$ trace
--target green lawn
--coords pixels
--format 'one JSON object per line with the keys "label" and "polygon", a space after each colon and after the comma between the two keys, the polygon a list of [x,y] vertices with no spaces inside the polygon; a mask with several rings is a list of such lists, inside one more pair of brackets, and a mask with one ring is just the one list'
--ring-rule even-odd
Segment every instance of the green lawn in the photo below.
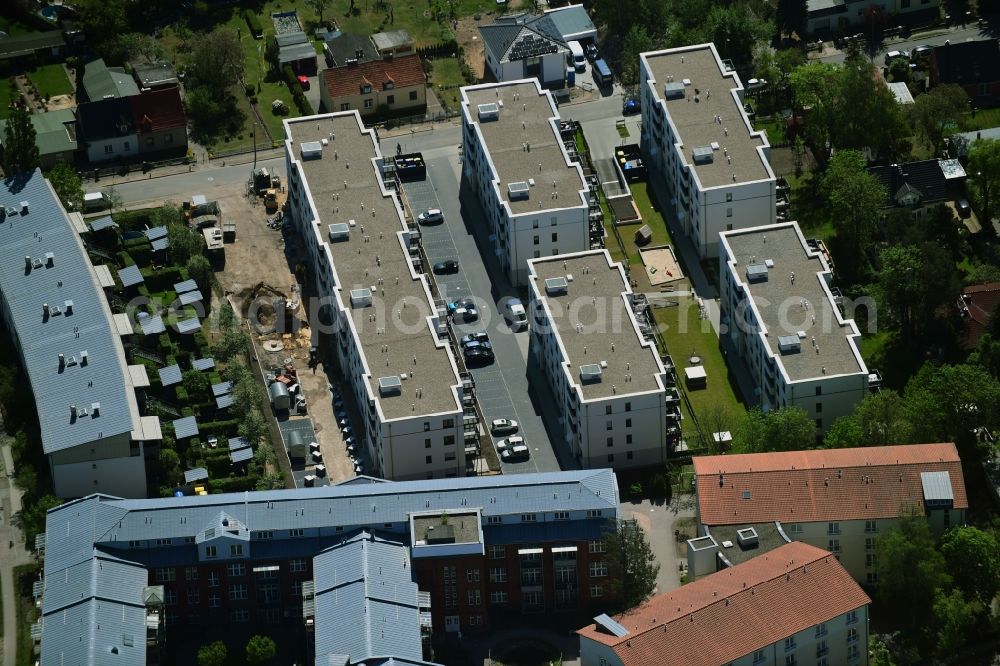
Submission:
{"label": "green lawn", "polygon": [[638,225],[619,226],[618,230],[622,238],[630,265],[642,265],[639,248],[634,241],[635,231],[643,224],[649,225],[653,233],[653,237],[648,246],[656,246],[673,243],[671,236],[659,208],[651,198],[648,184],[644,182],[630,184],[633,201],[637,207],[642,218],[642,223]]}
{"label": "green lawn", "polygon": [[9,115],[10,109],[10,105],[18,96],[18,91],[16,85],[10,79],[0,80],[0,118],[5,118]]}
{"label": "green lawn", "polygon": [[1000,126],[1000,108],[992,108],[990,109],[978,110],[974,114],[970,112],[964,115],[959,121],[960,130],[964,132],[972,131]]}
{"label": "green lawn", "polygon": [[434,89],[441,102],[450,110],[458,110],[461,99],[460,87],[466,84],[462,75],[460,63],[457,58],[437,58],[430,61],[432,67],[428,82]]}
{"label": "green lawn", "polygon": [[[695,415],[723,409],[734,416],[744,410],[731,385],[728,368],[720,350],[718,338],[707,319],[701,319],[696,301],[688,297],[679,297],[677,307],[654,308],[654,315],[666,345],[675,365],[678,382],[683,383],[684,369],[690,366],[690,357],[699,356],[708,376],[708,384],[706,389],[686,391]],[[684,417],[681,427],[686,438],[693,438],[698,433],[682,400]],[[689,442],[690,447],[698,444]]]}
{"label": "green lawn", "polygon": [[50,97],[58,95],[68,95],[73,93],[73,87],[65,69],[62,64],[51,64],[38,67],[27,75],[43,97]]}
{"label": "green lawn", "polygon": [[786,140],[785,124],[783,119],[779,116],[778,118],[772,118],[766,121],[755,120],[753,124],[755,130],[762,130],[766,131],[769,143],[773,144],[782,143]]}
{"label": "green lawn", "polygon": [[0,16],[0,30],[6,33],[10,36],[16,36],[25,34],[36,31],[34,29],[8,16]]}

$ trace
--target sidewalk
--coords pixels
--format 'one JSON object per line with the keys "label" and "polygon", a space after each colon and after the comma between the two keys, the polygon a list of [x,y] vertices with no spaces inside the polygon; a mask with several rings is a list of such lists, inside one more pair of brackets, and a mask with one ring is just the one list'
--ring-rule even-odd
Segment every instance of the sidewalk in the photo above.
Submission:
{"label": "sidewalk", "polygon": [[15,587],[13,573],[14,567],[32,562],[32,554],[25,547],[20,529],[14,523],[14,517],[21,509],[22,491],[13,484],[13,460],[8,438],[4,435],[4,442],[0,449],[2,455],[4,474],[0,479],[0,502],[2,506],[0,513],[0,569],[0,594],[2,594],[3,616],[3,635],[2,666],[16,666],[16,647],[17,623]]}

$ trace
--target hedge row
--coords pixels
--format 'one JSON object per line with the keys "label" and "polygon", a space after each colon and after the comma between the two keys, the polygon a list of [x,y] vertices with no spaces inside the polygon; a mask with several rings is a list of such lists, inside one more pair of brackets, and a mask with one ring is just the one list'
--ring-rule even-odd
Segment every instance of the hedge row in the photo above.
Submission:
{"label": "hedge row", "polygon": [[263,28],[256,13],[255,13],[249,9],[245,9],[243,15],[251,33],[255,39],[261,39],[263,36]]}

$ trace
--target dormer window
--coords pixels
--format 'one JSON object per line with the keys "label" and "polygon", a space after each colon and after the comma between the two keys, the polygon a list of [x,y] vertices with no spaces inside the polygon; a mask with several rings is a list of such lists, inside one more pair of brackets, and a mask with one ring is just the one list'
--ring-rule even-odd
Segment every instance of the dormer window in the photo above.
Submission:
{"label": "dormer window", "polygon": [[394,82],[390,81],[388,81],[383,84],[383,90],[390,90],[394,89]]}
{"label": "dormer window", "polygon": [[366,84],[362,86],[361,85],[361,90],[362,94],[370,94],[372,91],[372,87],[370,84]]}

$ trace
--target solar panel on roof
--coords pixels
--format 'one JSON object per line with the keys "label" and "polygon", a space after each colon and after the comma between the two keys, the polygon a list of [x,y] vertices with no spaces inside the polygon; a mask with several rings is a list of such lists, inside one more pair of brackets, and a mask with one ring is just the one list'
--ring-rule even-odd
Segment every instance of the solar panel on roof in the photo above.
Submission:
{"label": "solar panel on roof", "polygon": [[192,483],[201,480],[207,480],[208,476],[207,469],[199,467],[187,470],[184,473],[185,483]]}
{"label": "solar panel on roof", "polygon": [[118,271],[119,277],[124,287],[130,287],[144,282],[144,279],[138,267],[134,265],[132,265]]}
{"label": "solar panel on roof", "polygon": [[160,368],[158,372],[162,385],[166,387],[180,383],[182,380],[182,375],[180,367],[176,364],[164,368]]}
{"label": "solar panel on roof", "polygon": [[202,371],[211,369],[215,367],[215,363],[213,358],[209,357],[207,358],[197,359],[192,362],[192,367],[197,370]]}
{"label": "solar panel on roof", "polygon": [[201,324],[197,316],[192,318],[178,322],[176,326],[179,333],[184,334],[191,333],[200,329],[201,328]]}
{"label": "solar panel on roof", "polygon": [[167,237],[168,232],[166,226],[160,226],[149,229],[144,230],[143,232],[150,241],[153,241],[158,239]]}
{"label": "solar panel on roof", "polygon": [[163,333],[166,329],[161,317],[157,315],[158,316],[149,316],[140,320],[140,325],[144,335],[157,335]]}
{"label": "solar panel on roof", "polygon": [[173,426],[175,431],[175,435],[178,439],[182,439],[195,436],[199,434],[197,422],[194,416],[190,416],[179,419],[173,421]]}
{"label": "solar panel on roof", "polygon": [[230,381],[226,381],[216,384],[212,385],[213,396],[217,397],[231,392],[234,384]]}
{"label": "solar panel on roof", "polygon": [[199,290],[182,293],[179,297],[180,305],[189,305],[203,300],[203,296]]}
{"label": "solar panel on roof", "polygon": [[185,293],[183,292],[193,291],[198,289],[197,283],[193,279],[189,279],[175,284],[173,286],[174,291],[178,294]]}
{"label": "solar panel on roof", "polygon": [[245,448],[231,452],[230,457],[232,463],[237,463],[249,461],[253,458],[254,453],[252,448]]}

